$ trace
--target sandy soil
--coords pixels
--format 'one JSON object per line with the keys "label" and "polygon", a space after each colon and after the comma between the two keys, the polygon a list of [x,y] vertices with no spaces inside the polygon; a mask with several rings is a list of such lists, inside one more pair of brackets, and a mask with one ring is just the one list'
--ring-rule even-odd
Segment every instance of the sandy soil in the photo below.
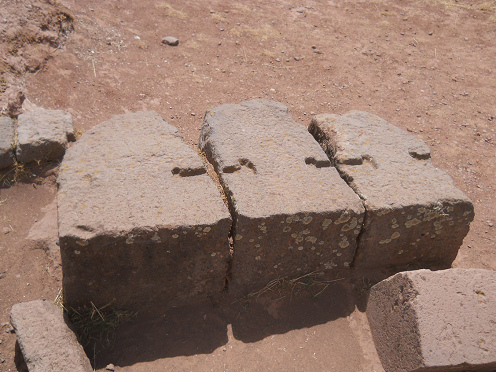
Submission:
{"label": "sandy soil", "polygon": [[[456,185],[474,201],[476,218],[453,266],[496,269],[495,187],[496,153],[496,65],[496,1],[387,0],[363,1],[243,1],[141,0],[88,1],[64,0],[60,2],[0,0],[0,105],[5,113],[15,113],[25,95],[24,107],[39,106],[70,111],[79,130],[86,130],[116,114],[152,108],[178,128],[191,146],[196,145],[204,111],[214,104],[239,102],[254,98],[274,99],[288,105],[295,120],[307,126],[313,113],[345,113],[353,108],[377,114],[426,142],[431,147],[434,164],[450,173]],[[160,317],[141,314],[136,321],[121,327],[113,350],[91,355],[99,368],[114,362],[117,371],[157,371],[170,370],[215,371],[286,370],[381,371],[364,314],[364,291],[370,283],[344,280],[332,284],[316,298],[307,291],[315,288],[298,285],[295,289],[236,302],[226,299],[185,309],[156,309]],[[22,182],[0,188],[0,371],[14,371],[14,335],[9,332],[9,312],[13,303],[42,298],[54,299],[60,290],[61,278],[54,228],[54,207],[57,165],[40,165],[29,170],[33,175]],[[176,48],[160,43],[167,34],[180,38]],[[31,31],[20,36],[18,28]]]}

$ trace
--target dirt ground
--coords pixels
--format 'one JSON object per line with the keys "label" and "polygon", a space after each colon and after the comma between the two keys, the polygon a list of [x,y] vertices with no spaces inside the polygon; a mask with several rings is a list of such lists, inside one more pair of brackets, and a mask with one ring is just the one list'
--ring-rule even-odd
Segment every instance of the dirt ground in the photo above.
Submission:
{"label": "dirt ground", "polygon": [[[23,99],[26,110],[35,106],[71,111],[78,129],[84,131],[114,115],[137,110],[155,110],[179,129],[191,146],[196,146],[204,112],[213,105],[257,98],[273,99],[287,104],[295,120],[305,126],[316,113],[343,113],[354,109],[372,112],[408,131],[431,147],[434,164],[450,173],[454,183],[474,201],[476,216],[453,267],[496,269],[496,183],[496,1],[436,0],[306,1],[152,0],[126,0],[96,1],[0,0],[0,108],[3,114],[17,114]],[[162,371],[167,370],[210,371],[382,371],[364,314],[364,295],[370,283],[344,280],[332,284],[314,298],[318,285],[310,286],[303,280],[293,289],[244,300],[231,299],[179,309],[157,309],[160,318],[142,314],[119,330],[112,350],[89,355],[100,369],[113,362],[117,371]],[[33,175],[22,182],[0,188],[0,371],[15,371],[14,356],[15,335],[9,332],[9,312],[14,303],[42,298],[55,299],[61,287],[61,271],[56,248],[55,205],[57,164],[43,164],[27,170]],[[166,46],[160,41],[167,35],[178,37],[179,46]]]}

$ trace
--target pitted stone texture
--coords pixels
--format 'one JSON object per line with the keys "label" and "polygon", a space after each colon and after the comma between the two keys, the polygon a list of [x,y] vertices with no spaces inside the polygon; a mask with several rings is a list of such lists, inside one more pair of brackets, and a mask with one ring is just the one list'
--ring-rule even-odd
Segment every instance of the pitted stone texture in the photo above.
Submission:
{"label": "pitted stone texture", "polygon": [[54,110],[38,109],[19,115],[17,126],[17,133],[18,139],[16,151],[17,162],[26,163],[37,160],[58,160],[62,159],[67,148],[68,140],[74,140],[74,131],[72,115],[70,113],[60,110]]}
{"label": "pitted stone texture", "polygon": [[16,304],[11,309],[11,323],[17,336],[17,340],[25,362],[30,372],[62,371],[89,372],[93,370],[88,359],[76,337],[65,321],[63,311],[52,303],[44,299]]}
{"label": "pitted stone texture", "polygon": [[313,271],[331,274],[348,267],[356,251],[356,239],[360,231],[364,209],[356,194],[346,185],[321,149],[304,127],[293,121],[285,105],[260,99],[237,104],[227,104],[214,107],[207,112],[203,125],[199,145],[216,169],[226,192],[235,221],[234,248],[230,292],[241,293],[260,288],[276,277],[296,277]]}
{"label": "pitted stone texture", "polygon": [[495,371],[496,364],[496,272],[482,269],[450,269],[441,271],[419,270],[399,273],[375,285],[371,290],[366,311],[375,344],[382,363],[387,372],[400,371]]}
{"label": "pitted stone texture", "polygon": [[134,309],[156,305],[161,302],[171,305],[194,301],[223,291],[229,253],[228,236],[231,224],[229,213],[215,185],[208,175],[200,156],[185,143],[177,130],[152,111],[116,116],[86,132],[68,151],[60,168],[58,199],[58,221],[63,270],[64,300],[68,306],[76,307],[93,303],[99,307],[109,303],[118,308]]}
{"label": "pitted stone texture", "polygon": [[14,152],[15,134],[15,130],[14,123],[12,119],[7,117],[0,117],[0,169],[9,167],[14,164]]}
{"label": "pitted stone texture", "polygon": [[392,268],[396,269],[427,268],[448,268],[454,259],[474,217],[473,204],[464,193],[455,187],[449,175],[432,164],[429,149],[426,144],[377,116],[358,111],[352,111],[344,115],[317,115],[308,128],[335,164],[342,176],[362,199],[366,209],[366,216],[355,261],[356,268]]}

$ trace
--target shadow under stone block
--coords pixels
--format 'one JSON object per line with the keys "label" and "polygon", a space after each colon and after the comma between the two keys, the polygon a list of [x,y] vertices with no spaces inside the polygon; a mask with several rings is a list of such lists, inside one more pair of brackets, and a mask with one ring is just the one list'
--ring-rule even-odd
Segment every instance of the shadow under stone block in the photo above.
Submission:
{"label": "shadow under stone block", "polygon": [[378,117],[361,111],[352,111],[342,116],[326,114],[318,115],[312,120],[309,130],[329,156],[342,176],[362,199],[366,210],[364,226],[358,242],[359,246],[354,264],[357,269],[387,269],[448,268],[454,260],[474,217],[474,209],[471,201],[464,193],[455,187],[449,175],[432,164],[428,146],[408,133]]}
{"label": "shadow under stone block", "polygon": [[116,308],[135,309],[163,304],[176,306],[222,293],[224,288],[229,256],[228,236],[231,225],[229,213],[215,185],[208,175],[200,156],[185,143],[177,130],[152,111],[116,116],[86,132],[68,151],[60,168],[58,199],[58,220],[63,272],[64,299],[66,306],[79,307],[93,303],[98,306],[109,304]]}
{"label": "shadow under stone block", "polygon": [[253,100],[239,104],[226,104],[214,107],[207,112],[202,128],[199,145],[216,169],[227,196],[234,222],[233,236],[234,246],[230,292],[242,295],[254,290],[259,290],[272,280],[286,277],[293,278],[313,272],[329,276],[339,275],[339,271],[346,270],[353,259],[356,248],[356,242],[363,220],[363,206],[358,197],[342,179],[318,144],[307,131],[305,127],[293,121],[286,106],[276,102],[261,100]]}

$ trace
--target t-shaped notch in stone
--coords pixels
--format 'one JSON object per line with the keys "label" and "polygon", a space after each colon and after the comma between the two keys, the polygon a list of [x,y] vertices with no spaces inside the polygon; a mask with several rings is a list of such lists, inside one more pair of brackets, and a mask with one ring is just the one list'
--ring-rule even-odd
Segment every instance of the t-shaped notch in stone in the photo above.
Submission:
{"label": "t-shaped notch in stone", "polygon": [[335,164],[341,175],[362,199],[366,209],[366,218],[355,261],[356,267],[375,268],[445,268],[451,265],[474,217],[473,205],[463,192],[456,188],[448,174],[434,167],[430,159],[430,150],[425,143],[377,116],[358,111],[352,111],[342,116],[326,114],[318,115],[312,120],[309,130]]}
{"label": "t-shaped notch in stone", "polygon": [[216,169],[227,195],[234,222],[234,246],[231,283],[229,289],[233,293],[243,294],[263,287],[274,278],[295,277],[312,272],[335,275],[337,271],[346,269],[354,257],[357,239],[363,220],[363,207],[358,197],[339,176],[326,155],[305,128],[293,121],[286,106],[277,102],[262,100],[253,100],[239,104],[227,104],[214,107],[207,112],[202,128],[199,145]]}
{"label": "t-shaped notch in stone", "polygon": [[115,307],[134,309],[150,306],[183,304],[223,292],[229,257],[228,235],[232,224],[229,213],[214,183],[206,173],[204,164],[197,152],[185,143],[177,130],[152,111],[116,116],[86,132],[68,151],[60,168],[58,199],[59,233],[63,272],[64,298],[67,306],[77,307],[94,303],[97,307],[110,303]]}

